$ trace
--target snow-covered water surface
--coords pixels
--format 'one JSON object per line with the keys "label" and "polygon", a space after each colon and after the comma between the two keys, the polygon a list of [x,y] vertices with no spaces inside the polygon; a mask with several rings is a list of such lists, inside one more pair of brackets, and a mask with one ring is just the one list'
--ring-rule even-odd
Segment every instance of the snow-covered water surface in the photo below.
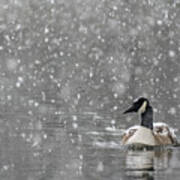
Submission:
{"label": "snow-covered water surface", "polygon": [[122,116],[122,112],[137,96],[147,96],[154,108],[154,114],[155,122],[159,121],[166,123],[175,128],[179,138],[180,116],[180,63],[179,59],[180,51],[180,1],[156,0],[129,1],[125,0],[12,0],[0,0],[0,143],[0,179],[32,180],[37,179],[54,180],[59,179],[63,180],[80,179],[84,180],[99,179],[132,179],[136,178],[143,179],[179,179],[180,167],[178,163],[180,158],[179,147],[172,147],[159,151],[137,152],[125,151],[120,144],[120,139],[124,129],[139,123],[137,115]]}

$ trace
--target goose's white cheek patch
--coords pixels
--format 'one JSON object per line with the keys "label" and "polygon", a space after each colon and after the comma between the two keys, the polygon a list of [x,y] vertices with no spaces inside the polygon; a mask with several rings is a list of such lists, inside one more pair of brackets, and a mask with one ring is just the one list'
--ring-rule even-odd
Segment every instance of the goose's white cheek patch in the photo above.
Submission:
{"label": "goose's white cheek patch", "polygon": [[145,101],[139,109],[138,112],[139,113],[141,114],[145,112],[147,105],[147,101]]}

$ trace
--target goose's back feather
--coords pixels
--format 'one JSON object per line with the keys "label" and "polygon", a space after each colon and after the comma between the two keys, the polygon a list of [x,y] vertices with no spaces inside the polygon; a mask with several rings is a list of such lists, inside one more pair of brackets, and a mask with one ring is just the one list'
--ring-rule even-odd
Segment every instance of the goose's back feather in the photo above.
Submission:
{"label": "goose's back feather", "polygon": [[[152,135],[154,136],[154,140],[156,145],[161,145],[176,144],[178,143],[177,140],[176,136],[174,132],[175,131],[174,129],[170,127],[165,123],[157,122],[159,123],[153,123],[153,130]],[[131,127],[124,132],[122,139],[122,144],[128,144],[135,136],[137,131],[141,126],[136,125]],[[147,143],[148,145],[148,142]]]}

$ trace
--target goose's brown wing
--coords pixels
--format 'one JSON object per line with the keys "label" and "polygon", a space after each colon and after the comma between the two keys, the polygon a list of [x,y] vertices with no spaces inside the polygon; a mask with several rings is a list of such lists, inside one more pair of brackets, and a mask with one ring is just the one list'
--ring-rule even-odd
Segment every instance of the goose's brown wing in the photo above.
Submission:
{"label": "goose's brown wing", "polygon": [[155,139],[158,145],[162,145],[175,144],[175,145],[179,143],[178,142],[176,136],[174,132],[175,130],[173,128],[167,127],[169,126],[165,123],[154,123],[153,126],[153,131]]}
{"label": "goose's brown wing", "polygon": [[[173,128],[169,127],[168,126],[166,123],[154,123],[153,126],[153,132],[155,140],[157,145],[165,145],[172,144],[177,145],[178,143],[177,138],[175,134],[175,130]],[[129,139],[133,136],[139,127],[140,126],[133,126],[131,127],[125,131],[122,137],[122,144],[126,144]]]}
{"label": "goose's brown wing", "polygon": [[130,137],[132,137],[137,130],[139,126],[133,126],[131,127],[125,131],[123,135],[122,134],[122,138],[121,142],[122,144],[126,144],[127,140],[128,141]]}

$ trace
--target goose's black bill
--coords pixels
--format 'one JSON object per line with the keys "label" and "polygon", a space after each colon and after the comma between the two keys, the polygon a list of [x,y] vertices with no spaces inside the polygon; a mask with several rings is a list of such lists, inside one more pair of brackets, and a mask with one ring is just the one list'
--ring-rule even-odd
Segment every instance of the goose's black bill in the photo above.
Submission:
{"label": "goose's black bill", "polygon": [[125,114],[135,112],[136,112],[136,109],[134,105],[130,107],[125,111],[122,113]]}

